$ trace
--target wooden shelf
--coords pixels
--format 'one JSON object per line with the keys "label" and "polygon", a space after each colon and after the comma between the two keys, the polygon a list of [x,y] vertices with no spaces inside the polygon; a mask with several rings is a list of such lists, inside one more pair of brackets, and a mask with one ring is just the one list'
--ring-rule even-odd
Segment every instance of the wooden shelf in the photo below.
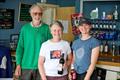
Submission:
{"label": "wooden shelf", "polygon": [[97,64],[104,65],[116,66],[120,66],[120,56],[112,56],[111,54],[107,54],[103,53],[101,55],[100,53]]}
{"label": "wooden shelf", "polygon": [[103,53],[98,56],[101,58],[107,58],[116,59],[120,59],[120,56],[113,56],[109,53],[107,54]]}
{"label": "wooden shelf", "polygon": [[16,55],[16,51],[15,50],[11,50],[11,52],[10,50],[11,56],[15,56]]}

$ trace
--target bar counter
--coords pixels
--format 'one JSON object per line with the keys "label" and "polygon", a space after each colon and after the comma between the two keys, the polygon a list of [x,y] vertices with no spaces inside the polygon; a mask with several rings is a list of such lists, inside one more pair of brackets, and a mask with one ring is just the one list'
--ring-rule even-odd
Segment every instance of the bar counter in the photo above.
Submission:
{"label": "bar counter", "polygon": [[105,80],[115,80],[120,79],[118,77],[120,74],[120,56],[113,56],[109,54],[100,54],[96,67],[101,68],[106,70],[106,75]]}

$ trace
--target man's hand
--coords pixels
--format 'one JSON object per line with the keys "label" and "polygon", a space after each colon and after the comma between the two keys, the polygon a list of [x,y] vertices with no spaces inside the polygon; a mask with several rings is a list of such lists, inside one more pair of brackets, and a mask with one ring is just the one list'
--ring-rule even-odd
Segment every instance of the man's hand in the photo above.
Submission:
{"label": "man's hand", "polygon": [[15,76],[20,76],[21,74],[21,69],[20,65],[17,65],[15,72]]}

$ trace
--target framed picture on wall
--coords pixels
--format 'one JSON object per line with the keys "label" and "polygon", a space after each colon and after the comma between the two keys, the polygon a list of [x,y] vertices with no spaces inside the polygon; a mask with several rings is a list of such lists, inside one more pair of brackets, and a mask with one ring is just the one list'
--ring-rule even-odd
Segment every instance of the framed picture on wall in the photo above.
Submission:
{"label": "framed picture on wall", "polygon": [[10,37],[10,42],[18,43],[16,42],[18,42],[19,34],[11,34]]}
{"label": "framed picture on wall", "polygon": [[30,14],[29,15],[29,10],[32,4],[22,3],[20,3],[19,6],[19,14],[18,18],[19,20],[17,21],[31,21],[32,20]]}
{"label": "framed picture on wall", "polygon": [[12,50],[16,50],[17,45],[19,36],[19,34],[11,34],[10,37],[10,49]]}
{"label": "framed picture on wall", "polygon": [[0,8],[0,29],[13,29],[14,27],[14,16],[15,10],[14,9]]}

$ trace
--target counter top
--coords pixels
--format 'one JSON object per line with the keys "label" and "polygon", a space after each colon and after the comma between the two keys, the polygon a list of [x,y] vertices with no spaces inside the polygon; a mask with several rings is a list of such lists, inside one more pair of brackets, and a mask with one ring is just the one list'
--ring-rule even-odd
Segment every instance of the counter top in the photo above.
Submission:
{"label": "counter top", "polygon": [[96,67],[102,68],[110,71],[116,72],[120,72],[120,63],[115,62],[103,61],[98,61]]}
{"label": "counter top", "polygon": [[100,65],[104,65],[115,66],[120,67],[120,63],[112,61],[100,61],[100,60],[96,63]]}

